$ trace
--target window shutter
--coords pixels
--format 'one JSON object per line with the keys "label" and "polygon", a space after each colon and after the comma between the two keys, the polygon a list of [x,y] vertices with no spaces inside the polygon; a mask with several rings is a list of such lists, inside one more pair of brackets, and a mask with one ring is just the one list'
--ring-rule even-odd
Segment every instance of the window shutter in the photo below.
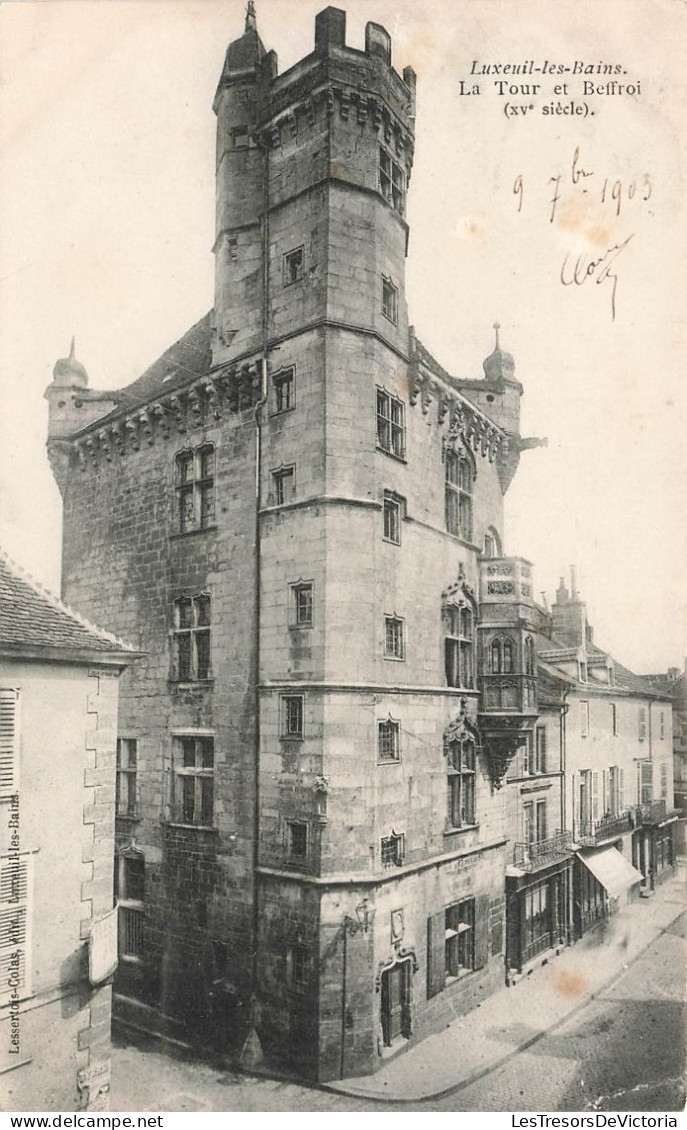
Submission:
{"label": "window shutter", "polygon": [[480,969],[487,965],[489,954],[489,897],[484,894],[475,898],[475,969]]}
{"label": "window shutter", "polygon": [[444,988],[445,980],[445,911],[443,910],[429,917],[427,921],[427,995],[428,999],[434,996]]}
{"label": "window shutter", "polygon": [[30,993],[29,945],[30,935],[29,901],[30,889],[30,870],[31,856],[26,854],[1,858],[0,863],[0,999],[11,996],[15,988],[22,998]]}
{"label": "window shutter", "polygon": [[0,688],[0,797],[9,797],[16,793],[18,786],[18,736],[17,732],[18,700],[18,692],[13,689]]}
{"label": "window shutter", "polygon": [[611,800],[609,782],[609,774],[608,770],[603,770],[603,778],[602,785],[603,789],[602,798],[602,814],[605,815],[607,811],[610,811],[611,807]]}
{"label": "window shutter", "polygon": [[621,813],[624,811],[624,769],[619,767],[618,772],[618,812]]}
{"label": "window shutter", "polygon": [[598,819],[599,797],[599,791],[598,772],[594,771],[592,774],[592,820],[596,821]]}

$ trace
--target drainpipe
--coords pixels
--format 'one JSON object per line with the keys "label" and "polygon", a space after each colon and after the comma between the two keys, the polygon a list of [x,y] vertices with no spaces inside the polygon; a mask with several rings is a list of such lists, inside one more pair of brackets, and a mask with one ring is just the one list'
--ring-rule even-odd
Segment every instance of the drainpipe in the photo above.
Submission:
{"label": "drainpipe", "polygon": [[649,807],[649,887],[652,892],[655,888],[655,841],[656,837],[652,820],[652,811],[654,795],[653,788],[654,769],[653,764],[652,718],[651,708],[652,706],[652,700],[648,699],[648,749],[652,775],[651,801]]}
{"label": "drainpipe", "polygon": [[255,604],[254,627],[255,643],[253,673],[254,681],[255,743],[254,788],[253,882],[252,929],[253,939],[251,973],[251,1025],[240,1059],[243,1067],[256,1066],[263,1058],[256,1029],[258,1017],[256,990],[258,982],[259,962],[258,938],[260,921],[258,868],[259,864],[260,778],[260,638],[261,616],[261,540],[260,517],[262,449],[262,410],[267,398],[268,315],[269,311],[269,187],[268,183],[269,165],[269,153],[267,143],[262,143],[257,136],[256,141],[262,147],[264,156],[262,238],[262,336],[260,364],[260,397],[254,408],[255,430],[255,519],[254,536]]}

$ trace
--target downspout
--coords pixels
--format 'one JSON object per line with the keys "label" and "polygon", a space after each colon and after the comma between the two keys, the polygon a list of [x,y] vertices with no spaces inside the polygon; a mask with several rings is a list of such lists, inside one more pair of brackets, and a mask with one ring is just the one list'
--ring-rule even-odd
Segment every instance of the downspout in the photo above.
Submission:
{"label": "downspout", "polygon": [[651,800],[649,808],[649,886],[652,892],[655,888],[655,846],[656,836],[652,822],[653,814],[654,784],[653,786],[654,775],[652,729],[652,713],[651,711],[652,701],[649,697],[648,704],[648,750],[652,776],[651,789]]}
{"label": "downspout", "polygon": [[262,236],[262,334],[260,363],[260,396],[254,408],[255,430],[255,508],[254,553],[255,586],[254,601],[254,702],[255,722],[253,874],[251,994],[251,1009],[250,1028],[240,1060],[243,1067],[256,1066],[263,1058],[257,1033],[258,1013],[256,992],[259,978],[259,951],[258,944],[260,917],[259,892],[258,886],[260,806],[260,678],[261,578],[261,541],[260,518],[262,453],[262,410],[267,398],[268,315],[269,309],[269,188],[268,181],[269,167],[268,146],[255,136],[264,153]]}

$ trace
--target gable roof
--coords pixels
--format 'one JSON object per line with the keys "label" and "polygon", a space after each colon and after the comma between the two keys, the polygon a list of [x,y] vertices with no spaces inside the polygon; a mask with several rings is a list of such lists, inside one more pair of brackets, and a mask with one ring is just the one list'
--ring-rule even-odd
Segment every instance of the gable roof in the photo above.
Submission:
{"label": "gable roof", "polygon": [[127,661],[141,654],[117,637],[95,626],[37,583],[0,549],[0,654],[25,654],[29,652],[58,652],[66,659],[75,657],[77,653],[99,653],[118,656]]}

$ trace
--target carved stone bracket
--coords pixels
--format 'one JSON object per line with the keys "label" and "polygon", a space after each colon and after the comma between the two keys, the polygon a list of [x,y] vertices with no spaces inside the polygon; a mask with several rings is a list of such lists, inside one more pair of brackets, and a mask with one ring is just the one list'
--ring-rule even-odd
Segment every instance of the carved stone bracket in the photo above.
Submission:
{"label": "carved stone bracket", "polygon": [[508,769],[517,751],[523,744],[528,734],[532,731],[536,717],[532,715],[527,716],[517,715],[510,718],[498,716],[479,714],[480,727],[485,739],[484,744],[493,790],[500,789]]}

